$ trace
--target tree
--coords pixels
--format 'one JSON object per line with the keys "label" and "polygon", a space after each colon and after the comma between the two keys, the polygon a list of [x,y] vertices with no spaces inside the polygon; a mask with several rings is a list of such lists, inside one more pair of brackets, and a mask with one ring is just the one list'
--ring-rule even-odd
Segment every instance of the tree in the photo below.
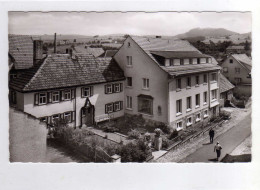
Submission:
{"label": "tree", "polygon": [[248,41],[246,40],[244,49],[247,51],[250,50],[250,45]]}

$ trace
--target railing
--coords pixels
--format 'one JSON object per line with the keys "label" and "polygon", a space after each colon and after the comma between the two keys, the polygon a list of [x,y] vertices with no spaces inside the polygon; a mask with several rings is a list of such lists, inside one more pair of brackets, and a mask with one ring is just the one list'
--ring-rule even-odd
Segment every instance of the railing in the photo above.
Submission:
{"label": "railing", "polygon": [[104,115],[100,115],[95,117],[95,121],[96,123],[104,121],[109,120],[114,118],[114,115],[112,114],[102,114]]}

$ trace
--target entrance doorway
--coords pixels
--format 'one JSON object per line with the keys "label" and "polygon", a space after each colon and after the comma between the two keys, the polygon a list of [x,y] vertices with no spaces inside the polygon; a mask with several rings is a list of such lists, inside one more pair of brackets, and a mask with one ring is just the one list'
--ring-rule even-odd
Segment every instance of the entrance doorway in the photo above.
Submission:
{"label": "entrance doorway", "polygon": [[89,127],[89,126],[93,126],[94,122],[94,107],[91,103],[87,97],[85,105],[81,108],[81,125],[85,125],[84,124]]}

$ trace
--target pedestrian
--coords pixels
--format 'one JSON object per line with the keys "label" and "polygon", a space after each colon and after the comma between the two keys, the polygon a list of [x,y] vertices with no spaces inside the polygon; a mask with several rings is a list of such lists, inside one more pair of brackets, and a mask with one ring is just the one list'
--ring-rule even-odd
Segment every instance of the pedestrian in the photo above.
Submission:
{"label": "pedestrian", "polygon": [[214,148],[214,153],[216,150],[217,156],[217,161],[218,161],[221,154],[221,150],[222,148],[220,144],[218,143],[220,142],[217,142]]}
{"label": "pedestrian", "polygon": [[210,139],[210,143],[213,143],[214,135],[215,135],[215,131],[211,128],[209,132]]}

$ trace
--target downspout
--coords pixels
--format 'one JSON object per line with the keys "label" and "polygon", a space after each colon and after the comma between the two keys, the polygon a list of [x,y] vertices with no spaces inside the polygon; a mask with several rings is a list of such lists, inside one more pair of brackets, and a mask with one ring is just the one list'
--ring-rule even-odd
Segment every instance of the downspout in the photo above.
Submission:
{"label": "downspout", "polygon": [[77,95],[76,90],[77,92],[77,87],[75,90],[75,94],[74,93],[75,98],[74,103],[75,117],[75,129],[77,126],[76,127],[77,122],[77,113],[76,104],[76,100],[77,96],[76,95]]}

